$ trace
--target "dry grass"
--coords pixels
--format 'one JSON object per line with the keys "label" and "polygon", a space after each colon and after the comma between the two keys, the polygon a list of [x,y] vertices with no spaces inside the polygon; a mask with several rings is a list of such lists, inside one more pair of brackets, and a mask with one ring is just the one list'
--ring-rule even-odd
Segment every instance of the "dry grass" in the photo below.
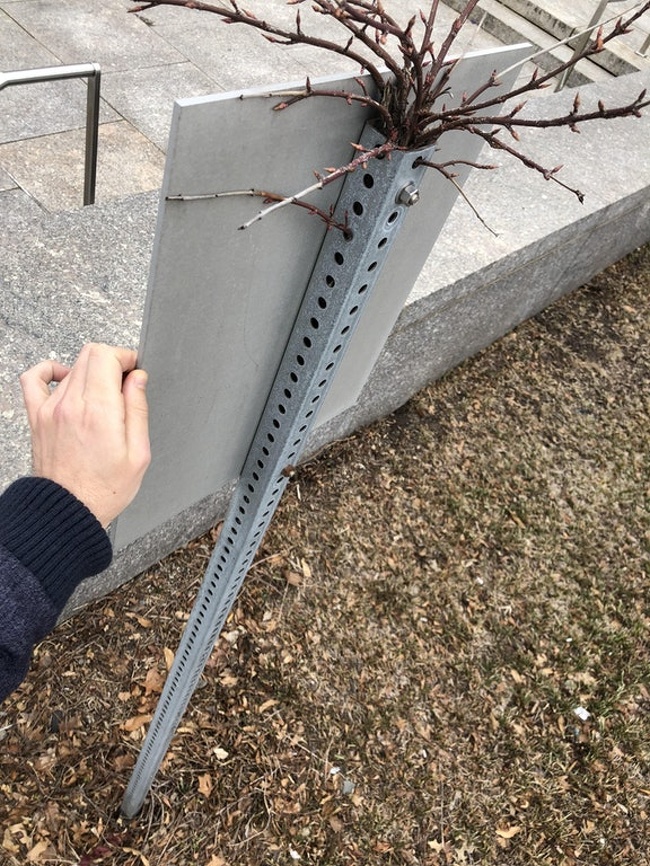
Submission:
{"label": "dry grass", "polygon": [[[139,821],[122,821],[117,809],[164,676],[165,648],[174,649],[213,543],[210,537],[199,540],[61,628],[39,648],[30,678],[0,712],[0,861],[23,863],[239,866],[292,863],[343,866],[397,864],[558,864],[650,864],[650,623],[649,570],[650,247],[636,253],[415,397],[400,412],[334,447],[298,472],[283,501]],[[591,714],[585,722],[574,713],[581,706]]]}

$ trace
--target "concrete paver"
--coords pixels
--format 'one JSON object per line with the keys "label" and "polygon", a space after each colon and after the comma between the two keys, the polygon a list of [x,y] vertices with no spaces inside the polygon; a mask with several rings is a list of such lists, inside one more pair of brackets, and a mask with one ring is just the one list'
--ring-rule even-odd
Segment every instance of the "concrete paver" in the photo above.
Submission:
{"label": "concrete paver", "polygon": [[[0,161],[22,188],[30,191],[31,195],[49,212],[72,210],[80,206],[83,198],[84,174],[85,130],[70,130],[59,134],[0,145]],[[121,120],[113,123],[101,124],[99,131],[99,146],[102,156],[98,163],[96,202],[160,188],[164,166],[164,154],[132,125]]]}
{"label": "concrete paver", "polygon": [[174,100],[188,95],[199,96],[214,93],[217,88],[214,82],[192,63],[185,61],[151,68],[110,73],[102,77],[102,90],[105,101],[118,108],[120,116],[141,133],[162,151],[166,152]]}
{"label": "concrete paver", "polygon": [[58,57],[61,63],[98,62],[105,72],[144,68],[183,60],[182,55],[166,40],[159,37],[154,29],[147,27],[135,16],[127,13],[128,5],[122,0],[97,3],[86,0],[41,0],[37,3],[26,0],[5,5],[5,10],[23,28]]}
{"label": "concrete paver", "polygon": [[9,173],[2,169],[0,169],[0,191],[4,191],[12,189],[19,187],[18,186],[17,182],[13,179]]}

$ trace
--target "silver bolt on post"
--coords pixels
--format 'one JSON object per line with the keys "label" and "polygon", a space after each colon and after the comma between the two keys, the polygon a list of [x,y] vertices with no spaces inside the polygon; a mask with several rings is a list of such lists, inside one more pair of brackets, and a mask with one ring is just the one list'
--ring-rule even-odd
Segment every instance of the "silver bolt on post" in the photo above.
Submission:
{"label": "silver bolt on post", "polygon": [[419,190],[413,182],[408,182],[400,192],[397,198],[397,202],[405,206],[410,207],[418,203],[420,196]]}

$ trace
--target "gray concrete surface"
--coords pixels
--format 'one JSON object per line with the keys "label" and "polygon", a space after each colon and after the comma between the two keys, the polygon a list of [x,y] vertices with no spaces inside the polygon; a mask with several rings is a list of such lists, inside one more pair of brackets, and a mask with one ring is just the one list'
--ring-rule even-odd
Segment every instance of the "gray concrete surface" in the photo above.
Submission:
{"label": "gray concrete surface", "polygon": [[[635,4],[612,0],[599,12],[600,0],[577,0],[568,4],[563,0],[481,0],[472,14],[472,21],[481,22],[486,32],[505,42],[510,42],[524,39],[547,53],[536,60],[543,69],[548,69],[558,61],[564,62],[570,59],[581,34],[592,24],[602,24],[606,31],[619,16],[631,14]],[[579,86],[590,81],[600,81],[609,77],[647,70],[650,64],[647,52],[642,51],[650,29],[650,14],[646,12],[634,24],[628,33],[606,44],[603,51],[586,60],[582,60],[566,80],[566,86]],[[464,6],[464,0],[446,0],[448,5],[458,11]],[[573,37],[577,37],[566,45],[555,44]]]}
{"label": "gray concrete surface", "polygon": [[[84,85],[76,81],[0,91],[0,440],[4,446],[0,485],[29,470],[29,443],[16,376],[25,367],[48,354],[71,360],[80,345],[90,338],[137,345],[172,99],[248,84],[295,78],[295,68],[332,72],[329,60],[316,61],[301,49],[289,51],[251,42],[200,13],[161,9],[139,16],[127,15],[124,0],[106,0],[100,6],[89,0],[0,0],[0,46],[12,69],[47,64],[96,61],[103,66],[102,141],[97,206],[80,208],[83,180],[81,145],[85,105]],[[424,383],[436,377],[650,237],[650,117],[642,118],[595,125],[578,136],[564,131],[525,134],[524,146],[547,165],[564,164],[563,179],[586,193],[583,207],[569,194],[505,158],[498,172],[474,172],[466,191],[498,236],[484,229],[463,201],[458,202],[356,407],[316,431],[311,450],[399,406]],[[73,607],[123,582],[214,522],[228,498],[223,490],[121,553],[109,571],[84,585],[73,601]],[[616,78],[583,90],[583,106],[601,96],[612,105],[650,85],[650,72]],[[553,111],[547,99],[570,107],[571,93],[537,100],[531,111]],[[474,46],[496,45],[498,40],[480,32]],[[282,0],[266,0],[285,15]],[[403,9],[408,0],[394,0]]]}

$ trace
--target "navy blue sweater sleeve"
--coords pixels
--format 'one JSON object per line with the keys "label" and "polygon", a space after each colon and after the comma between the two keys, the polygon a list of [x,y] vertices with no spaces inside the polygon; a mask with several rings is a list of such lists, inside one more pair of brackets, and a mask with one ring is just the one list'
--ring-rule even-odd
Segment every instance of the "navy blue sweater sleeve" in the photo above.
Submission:
{"label": "navy blue sweater sleeve", "polygon": [[105,569],[111,561],[112,551],[108,536],[92,513],[76,498],[54,482],[40,478],[23,478],[12,484],[0,498],[0,701],[22,681],[28,668],[33,646],[51,630],[72,592],[82,580]]}

